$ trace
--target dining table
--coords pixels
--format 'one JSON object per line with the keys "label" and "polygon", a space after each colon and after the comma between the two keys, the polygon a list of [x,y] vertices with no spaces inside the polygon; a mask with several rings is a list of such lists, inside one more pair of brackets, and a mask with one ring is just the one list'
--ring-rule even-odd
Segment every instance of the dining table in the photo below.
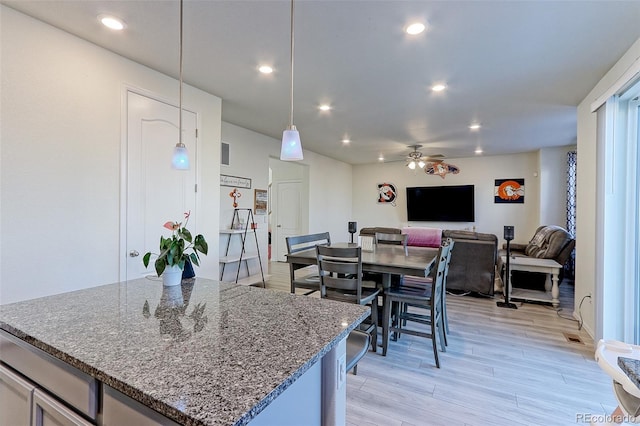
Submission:
{"label": "dining table", "polygon": [[[374,244],[372,250],[362,250],[362,266],[363,272],[372,272],[381,273],[383,288],[390,288],[392,275],[406,275],[422,277],[427,277],[435,263],[439,248],[411,246],[404,247],[400,245]],[[303,266],[313,265],[317,264],[315,248],[286,255],[288,263]],[[357,243],[338,242],[329,245],[333,247],[350,247],[357,246]]]}

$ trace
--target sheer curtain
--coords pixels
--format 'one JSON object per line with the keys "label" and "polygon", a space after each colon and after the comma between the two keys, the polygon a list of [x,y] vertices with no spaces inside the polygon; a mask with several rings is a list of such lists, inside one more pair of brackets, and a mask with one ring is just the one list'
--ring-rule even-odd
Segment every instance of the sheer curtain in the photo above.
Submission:
{"label": "sheer curtain", "polygon": [[[567,231],[575,238],[576,232],[576,206],[577,160],[577,151],[571,151],[567,153],[567,193],[566,218],[567,216],[566,227]],[[572,279],[575,277],[575,249],[571,254],[565,268],[566,276]]]}

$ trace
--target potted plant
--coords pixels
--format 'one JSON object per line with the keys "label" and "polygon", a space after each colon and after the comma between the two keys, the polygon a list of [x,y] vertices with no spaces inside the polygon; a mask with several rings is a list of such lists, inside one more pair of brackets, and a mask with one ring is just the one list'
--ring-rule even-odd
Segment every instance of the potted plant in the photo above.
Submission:
{"label": "potted plant", "polygon": [[208,245],[203,235],[199,234],[193,238],[191,233],[186,227],[191,211],[184,213],[185,217],[184,225],[180,222],[166,222],[163,226],[173,232],[170,238],[160,237],[160,254],[148,252],[143,256],[143,263],[145,267],[148,267],[152,254],[158,256],[154,264],[157,275],[162,276],[164,285],[175,285],[180,284],[183,270],[188,262],[198,266],[200,260],[199,253],[206,255],[208,252]]}

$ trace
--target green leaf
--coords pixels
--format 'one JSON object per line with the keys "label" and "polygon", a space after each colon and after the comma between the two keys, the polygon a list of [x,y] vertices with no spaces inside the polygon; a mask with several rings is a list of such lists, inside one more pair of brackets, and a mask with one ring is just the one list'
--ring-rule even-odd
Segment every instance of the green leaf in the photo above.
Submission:
{"label": "green leaf", "polygon": [[199,234],[195,237],[194,248],[195,250],[201,252],[206,255],[208,252],[208,245],[203,236],[203,235]]}
{"label": "green leaf", "polygon": [[155,269],[157,273],[157,276],[160,277],[166,267],[166,263],[162,258],[161,260],[160,258],[156,260],[155,265]]}
{"label": "green leaf", "polygon": [[144,255],[143,259],[143,263],[146,269],[147,266],[148,267],[150,259],[151,253],[152,252],[148,252]]}
{"label": "green leaf", "polygon": [[199,259],[196,253],[191,253],[189,256],[191,263],[197,266],[199,266]]}
{"label": "green leaf", "polygon": [[183,238],[190,243],[192,242],[192,236],[189,230],[185,228],[181,228],[178,232],[179,236],[182,238]]}

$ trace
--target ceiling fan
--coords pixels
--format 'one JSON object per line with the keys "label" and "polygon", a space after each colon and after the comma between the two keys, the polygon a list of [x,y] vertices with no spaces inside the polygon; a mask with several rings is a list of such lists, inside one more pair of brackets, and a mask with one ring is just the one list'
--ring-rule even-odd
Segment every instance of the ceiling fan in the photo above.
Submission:
{"label": "ceiling fan", "polygon": [[440,154],[436,154],[428,156],[423,156],[421,152],[418,151],[418,149],[422,148],[422,145],[410,145],[409,148],[413,148],[413,151],[408,154],[406,160],[406,166],[413,170],[417,167],[424,168],[427,162],[440,162],[444,160],[444,155]]}

